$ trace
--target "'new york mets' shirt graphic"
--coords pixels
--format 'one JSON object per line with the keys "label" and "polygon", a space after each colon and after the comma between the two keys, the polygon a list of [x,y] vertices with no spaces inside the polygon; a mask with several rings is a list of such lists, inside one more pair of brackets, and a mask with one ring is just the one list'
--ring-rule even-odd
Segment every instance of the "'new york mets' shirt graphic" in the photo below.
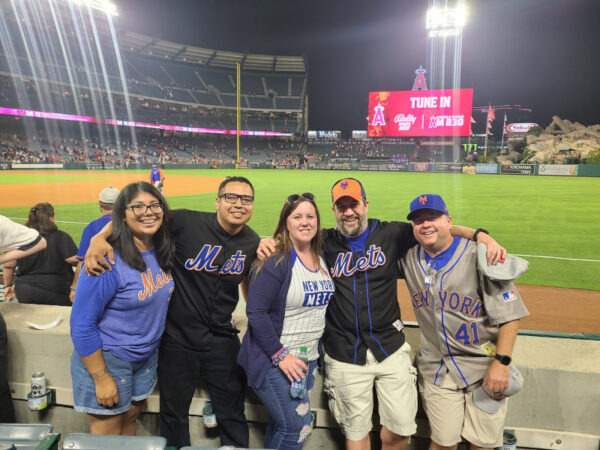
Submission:
{"label": "'new york mets' shirt graphic", "polygon": [[292,276],[286,300],[286,309],[282,333],[281,342],[293,352],[298,351],[302,345],[306,345],[308,359],[312,360],[318,357],[317,344],[325,324],[325,312],[335,288],[333,282],[325,269],[325,262],[320,258],[321,267],[317,271],[312,271],[305,267],[300,258],[296,258],[292,270]]}

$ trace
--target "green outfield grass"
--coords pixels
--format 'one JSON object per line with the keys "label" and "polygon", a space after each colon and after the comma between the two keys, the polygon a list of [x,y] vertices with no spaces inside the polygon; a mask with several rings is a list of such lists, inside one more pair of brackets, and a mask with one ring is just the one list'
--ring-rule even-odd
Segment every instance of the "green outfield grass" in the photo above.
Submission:
{"label": "green outfield grass", "polygon": [[[266,236],[272,233],[281,207],[287,196],[293,193],[313,192],[321,210],[323,226],[335,226],[331,206],[330,188],[335,181],[346,176],[354,176],[362,181],[370,203],[368,216],[385,220],[406,220],[409,202],[416,196],[423,193],[438,193],[444,197],[455,224],[484,228],[513,254],[527,255],[531,268],[518,282],[529,284],[600,290],[600,179],[562,177],[372,172],[259,170],[166,170],[167,177],[179,173],[187,175],[214,176],[241,175],[250,178],[256,189],[255,212],[250,224],[260,235]],[[84,224],[98,216],[98,206],[92,204],[56,205],[56,216],[60,228],[70,233],[78,244]],[[215,193],[169,197],[167,178],[166,193],[171,208],[186,208],[213,211]],[[8,182],[17,183],[26,181],[51,182],[49,177],[27,179],[27,172],[14,172],[0,177],[0,184]],[[23,223],[28,207],[2,208],[1,213]]]}

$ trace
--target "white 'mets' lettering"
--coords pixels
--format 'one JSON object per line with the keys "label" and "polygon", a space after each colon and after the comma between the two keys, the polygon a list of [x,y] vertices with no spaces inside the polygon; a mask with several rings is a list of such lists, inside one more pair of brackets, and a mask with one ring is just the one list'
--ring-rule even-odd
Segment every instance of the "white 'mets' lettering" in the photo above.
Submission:
{"label": "white 'mets' lettering", "polygon": [[386,258],[385,253],[382,252],[381,247],[377,247],[373,243],[366,252],[364,256],[357,258],[355,263],[352,265],[352,252],[338,253],[334,267],[330,269],[331,277],[336,278],[343,276],[352,276],[357,271],[362,272],[382,266],[386,263]]}

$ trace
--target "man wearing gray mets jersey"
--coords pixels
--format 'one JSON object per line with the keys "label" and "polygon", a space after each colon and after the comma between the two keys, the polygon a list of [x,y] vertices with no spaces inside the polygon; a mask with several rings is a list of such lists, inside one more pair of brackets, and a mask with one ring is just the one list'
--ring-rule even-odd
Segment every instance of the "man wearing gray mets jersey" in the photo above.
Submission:
{"label": "man wearing gray mets jersey", "polygon": [[[412,223],[414,236],[420,245],[411,248],[401,260],[414,310],[421,329],[421,341],[417,361],[419,373],[419,389],[431,427],[431,450],[456,448],[463,438],[469,442],[472,449],[494,448],[502,445],[502,435],[507,406],[502,396],[512,383],[511,357],[519,326],[519,320],[529,314],[512,281],[526,268],[499,279],[491,279],[478,263],[477,245],[472,241],[451,235],[452,220],[442,197],[432,194],[423,194],[412,201],[408,218]],[[481,384],[487,389],[489,396],[500,395],[491,401],[493,413],[483,411],[472,392]]]}

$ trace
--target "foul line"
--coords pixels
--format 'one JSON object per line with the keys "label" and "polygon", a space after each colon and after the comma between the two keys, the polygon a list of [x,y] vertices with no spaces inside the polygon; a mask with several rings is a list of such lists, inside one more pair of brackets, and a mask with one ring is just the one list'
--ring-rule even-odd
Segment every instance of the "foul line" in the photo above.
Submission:
{"label": "foul line", "polygon": [[[552,256],[536,255],[515,254],[516,256],[534,258],[552,259],[570,261],[592,262],[596,263],[600,263],[600,260],[592,259],[569,258]],[[60,221],[57,220],[54,222],[59,223],[72,224],[87,225],[87,222],[82,222]],[[10,219],[15,220],[19,220],[26,221],[28,218],[21,218],[9,217]]]}
{"label": "foul line", "polygon": [[520,254],[522,255],[515,255],[517,256],[526,257],[537,258],[554,259],[572,261],[595,262],[598,263],[600,260],[588,259],[569,258],[561,257],[550,256],[534,255],[524,255]]}

